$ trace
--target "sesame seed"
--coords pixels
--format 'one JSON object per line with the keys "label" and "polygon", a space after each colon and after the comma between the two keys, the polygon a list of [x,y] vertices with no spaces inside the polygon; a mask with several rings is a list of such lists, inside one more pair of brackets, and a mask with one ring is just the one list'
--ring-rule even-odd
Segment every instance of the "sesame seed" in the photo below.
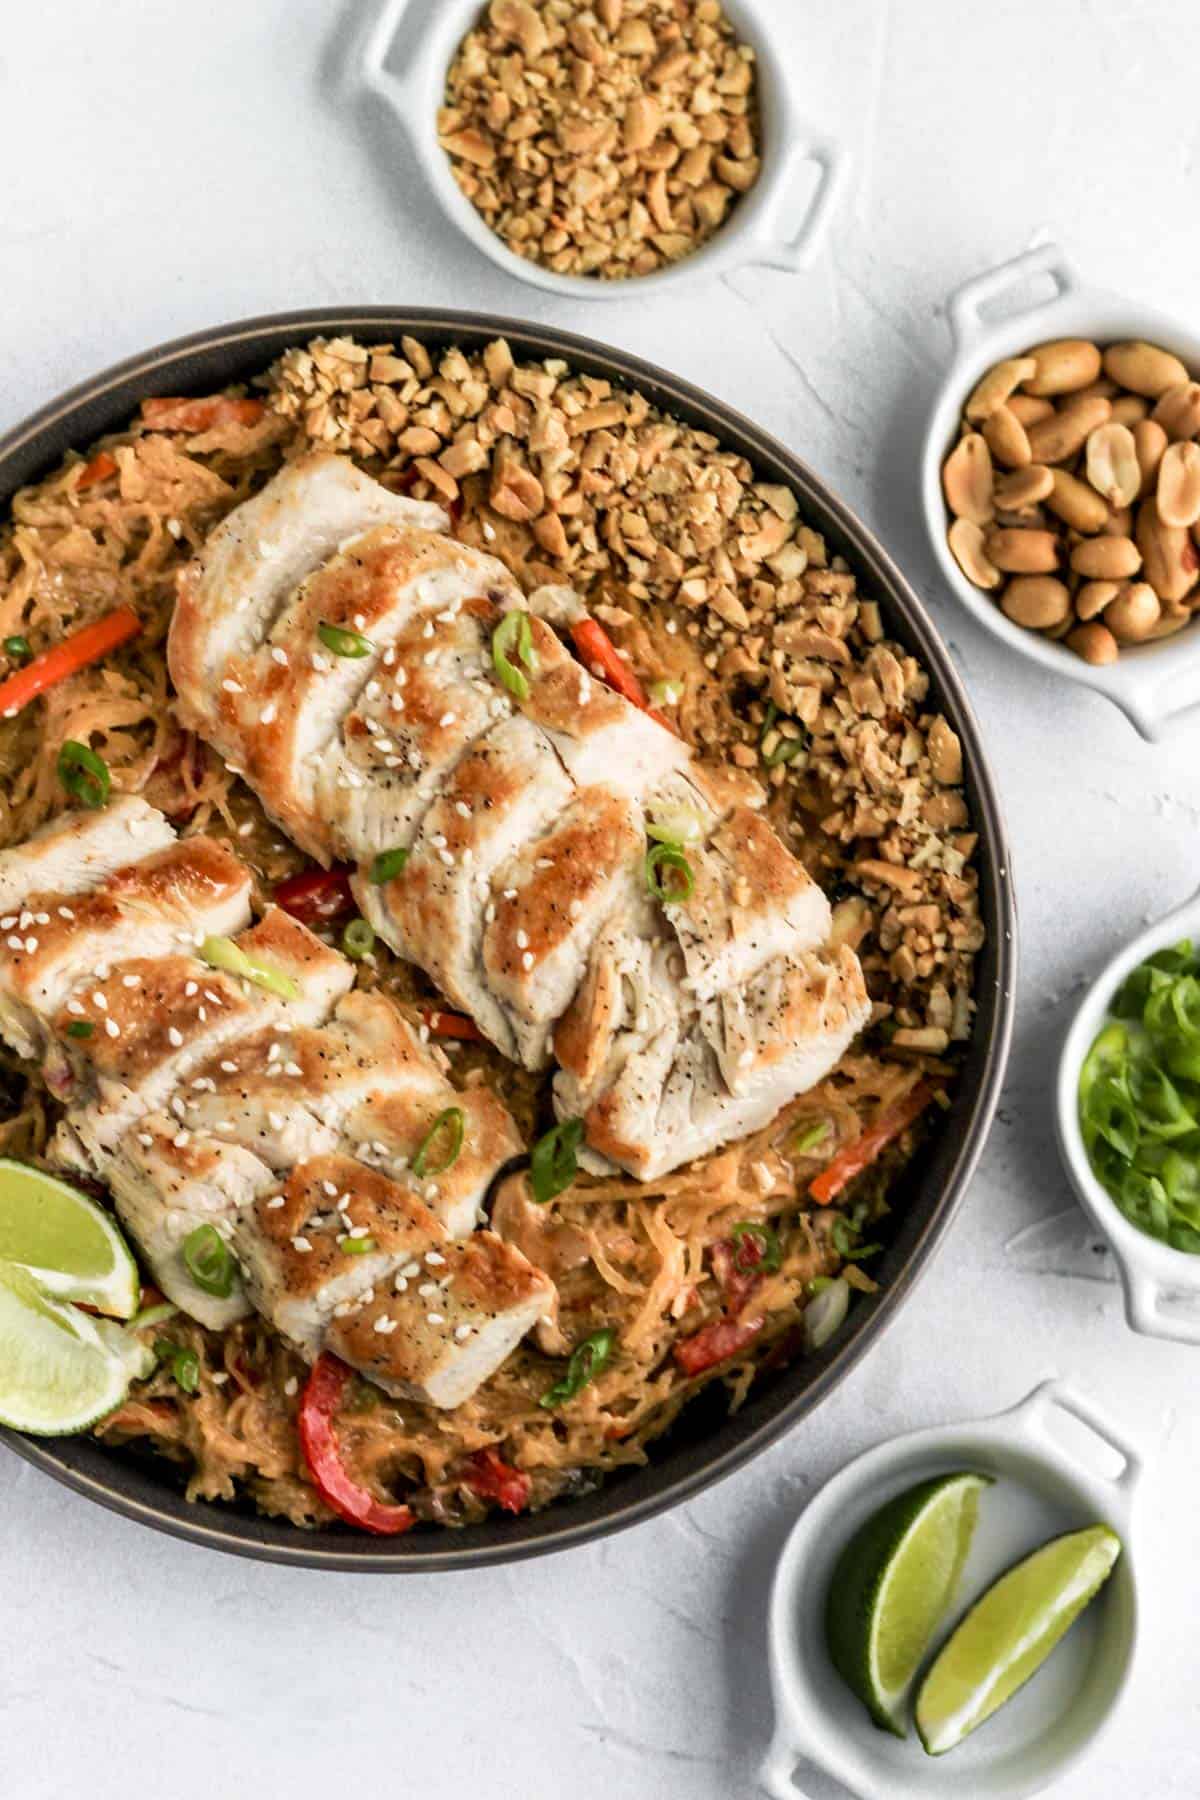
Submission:
{"label": "sesame seed", "polygon": [[241,693],[244,691],[241,685],[232,678],[225,678],[221,683],[223,691],[234,694]]}
{"label": "sesame seed", "polygon": [[293,1397],[297,1394],[299,1386],[298,1380],[294,1375],[287,1378],[284,1384],[283,1390],[286,1396]]}
{"label": "sesame seed", "polygon": [[112,1038],[116,1038],[120,1036],[120,1026],[111,1018],[105,1019],[105,1028],[107,1035]]}
{"label": "sesame seed", "polygon": [[189,980],[185,985],[185,997],[192,998],[198,991],[198,984],[193,980]]}
{"label": "sesame seed", "polygon": [[15,915],[9,915],[0,920],[0,930],[9,931],[16,925],[17,920]]}
{"label": "sesame seed", "polygon": [[277,1195],[269,1199],[266,1203],[267,1209],[272,1210],[281,1209],[285,1204],[285,1196],[281,1195]]}
{"label": "sesame seed", "polygon": [[426,1315],[428,1323],[432,1325],[440,1325],[445,1323],[444,1315],[431,1311]]}
{"label": "sesame seed", "polygon": [[93,992],[92,999],[94,1004],[102,1011],[107,1010],[107,1000],[105,995],[98,990]]}
{"label": "sesame seed", "polygon": [[431,1250],[425,1254],[425,1262],[431,1266],[444,1266],[446,1259],[442,1254],[436,1251]]}
{"label": "sesame seed", "polygon": [[302,1235],[293,1237],[292,1242],[293,1247],[298,1253],[307,1254],[311,1252],[312,1248],[310,1240],[306,1237]]}
{"label": "sesame seed", "polygon": [[28,936],[25,941],[25,948],[27,952],[31,954],[37,950],[39,941],[35,936]]}
{"label": "sesame seed", "polygon": [[68,1013],[77,1016],[82,1015],[85,1009],[81,1003],[77,1000],[72,999],[68,1001],[66,1009]]}
{"label": "sesame seed", "polygon": [[436,1281],[429,1280],[421,1283],[417,1290],[418,1294],[422,1297],[428,1297],[434,1294],[439,1290]]}
{"label": "sesame seed", "polygon": [[170,1044],[174,1047],[181,1047],[183,1043],[183,1037],[181,1032],[176,1027],[172,1026],[168,1028],[168,1039]]}
{"label": "sesame seed", "polygon": [[503,890],[503,898],[507,901],[511,901],[517,897],[517,891],[514,887]]}
{"label": "sesame seed", "polygon": [[523,929],[519,929],[516,934],[515,940],[518,948],[523,949],[527,948],[529,943],[528,934]]}
{"label": "sesame seed", "polygon": [[127,975],[122,978],[122,986],[127,989],[137,989],[141,984],[141,977],[134,975]]}
{"label": "sesame seed", "polygon": [[290,1061],[284,1064],[284,1073],[290,1076],[296,1077],[300,1077],[303,1072],[301,1066],[293,1061]]}
{"label": "sesame seed", "polygon": [[277,715],[277,705],[273,702],[269,702],[262,710],[260,714],[260,722],[265,725],[268,725],[274,721]]}
{"label": "sesame seed", "polygon": [[273,646],[271,650],[271,655],[274,661],[281,666],[288,666],[289,659],[287,651],[279,646]]}
{"label": "sesame seed", "polygon": [[172,1141],[175,1147],[184,1148],[190,1140],[190,1135],[187,1130],[181,1129],[174,1137]]}
{"label": "sesame seed", "polygon": [[154,1142],[153,1137],[147,1133],[141,1133],[137,1135],[139,1143],[144,1147],[152,1147]]}
{"label": "sesame seed", "polygon": [[221,1071],[225,1073],[234,1073],[238,1072],[238,1064],[231,1060],[222,1060],[219,1065]]}
{"label": "sesame seed", "polygon": [[531,970],[534,964],[534,958],[533,953],[527,950],[523,954],[521,958],[522,967],[527,972]]}
{"label": "sesame seed", "polygon": [[391,1335],[397,1328],[397,1321],[382,1315],[374,1321],[373,1328],[375,1333],[382,1336]]}
{"label": "sesame seed", "polygon": [[454,1335],[456,1341],[462,1342],[471,1335],[473,1327],[465,1323],[455,1328]]}
{"label": "sesame seed", "polygon": [[322,1181],[322,1189],[325,1194],[331,1197],[336,1197],[338,1190],[336,1184],[326,1179]]}

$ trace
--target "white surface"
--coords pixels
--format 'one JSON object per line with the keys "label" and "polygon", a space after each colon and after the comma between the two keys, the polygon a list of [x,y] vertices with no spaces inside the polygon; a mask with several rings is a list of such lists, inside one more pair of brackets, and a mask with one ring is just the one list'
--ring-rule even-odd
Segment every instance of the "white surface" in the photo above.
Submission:
{"label": "white surface", "polygon": [[1146,1446],[1143,1642],[1127,1708],[1097,1758],[1058,1787],[1059,1800],[1193,1800],[1200,1788],[1200,1731],[1194,1674],[1196,1432],[1192,1417],[1200,1352],[1135,1338],[1056,1163],[1050,1109],[1054,1051],[1076,987],[1147,917],[1179,903],[1196,884],[1200,724],[1149,747],[1109,705],[1010,658],[963,615],[935,581],[917,510],[916,462],[923,415],[948,346],[939,300],[968,274],[1053,234],[1090,277],[1186,315],[1198,289],[1196,81],[1200,12],[1182,0],[999,0],[985,8],[944,0],[847,0],[835,7],[771,0],[809,119],[854,140],[858,183],[825,262],[805,277],[750,271],[703,289],[589,309],[518,287],[449,233],[410,176],[402,143],[375,111],[344,110],[335,88],[340,55],[362,7],[336,0],[43,0],[7,6],[0,60],[0,426],[102,365],[176,333],[274,307],[389,300],[481,306],[579,328],[666,363],[749,412],[806,456],[878,530],[931,602],[971,689],[1008,803],[1023,919],[1022,1005],[1010,1085],[981,1176],[917,1300],[820,1414],[749,1469],[678,1513],[570,1556],[464,1578],[381,1581],[258,1568],[138,1532],[5,1456],[0,1494],[0,1704],[3,1800],[124,1799],[132,1790],[202,1800],[249,1791],[304,1800],[366,1786],[435,1798],[742,1800],[770,1734],[763,1619],[771,1564],[800,1504],[853,1453],[898,1430],[996,1410],[1055,1370],[1094,1390]]}

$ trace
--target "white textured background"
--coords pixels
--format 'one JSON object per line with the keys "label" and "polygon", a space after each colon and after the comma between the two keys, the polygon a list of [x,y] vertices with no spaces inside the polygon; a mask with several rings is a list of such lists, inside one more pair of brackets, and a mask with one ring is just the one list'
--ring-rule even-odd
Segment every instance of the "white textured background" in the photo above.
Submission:
{"label": "white textured background", "polygon": [[1143,1638],[1129,1704],[1097,1758],[1058,1788],[1062,1800],[1193,1799],[1200,1791],[1200,1727],[1195,1676],[1197,1393],[1200,1354],[1136,1338],[1124,1328],[1117,1291],[1071,1208],[1048,1127],[1051,1060],[1075,988],[1145,918],[1178,903],[1196,883],[1200,724],[1151,749],[1101,700],[1029,671],[965,620],[935,580],[916,512],[915,462],[922,420],[948,346],[940,302],[955,283],[1049,235],[1062,236],[1087,274],[1185,313],[1197,305],[1200,12],[1190,0],[844,0],[765,0],[809,116],[854,145],[857,184],[824,264],[804,277],[756,271],[666,297],[570,307],[507,279],[448,231],[385,119],[338,90],[338,69],[364,0],[9,0],[0,47],[0,429],[106,363],[182,332],[268,309],[345,302],[452,303],[556,322],[660,360],[751,414],[804,455],[885,538],[942,623],[979,711],[1008,809],[1023,913],[1021,1008],[1010,1086],[981,1175],[917,1302],[819,1414],[750,1468],[671,1516],[569,1556],[465,1578],[377,1581],[255,1567],[147,1534],[74,1498],[8,1455],[0,1457],[0,1788],[5,1800],[124,1799],[132,1792],[210,1800],[247,1792],[312,1800],[331,1791],[571,1800],[741,1800],[770,1731],[763,1635],[764,1593],[776,1548],[805,1498],[852,1454],[900,1429],[995,1410],[1053,1370],[1074,1376],[1140,1432],[1152,1460],[1142,1502]]}

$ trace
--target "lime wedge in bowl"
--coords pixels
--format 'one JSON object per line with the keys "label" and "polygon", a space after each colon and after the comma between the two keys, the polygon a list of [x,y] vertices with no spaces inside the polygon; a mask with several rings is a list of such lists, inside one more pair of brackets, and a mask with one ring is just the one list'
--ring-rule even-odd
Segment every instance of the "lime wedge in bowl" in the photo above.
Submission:
{"label": "lime wedge in bowl", "polygon": [[927,1752],[940,1756],[963,1741],[1030,1679],[1106,1581],[1123,1549],[1118,1535],[1106,1526],[1096,1525],[1051,1540],[1000,1577],[970,1610],[947,1641],[922,1682],[915,1708],[917,1729]]}
{"label": "lime wedge in bowl", "polygon": [[992,1478],[970,1471],[931,1478],[895,1497],[872,1516],[849,1541],[835,1565],[826,1606],[826,1642],[834,1666],[880,1727],[901,1736],[907,1735],[904,1700],[959,1580],[977,1520],[980,1493]]}
{"label": "lime wedge in bowl", "polygon": [[132,1379],[147,1375],[154,1365],[153,1352],[122,1327],[102,1319],[96,1319],[45,1294],[25,1268],[0,1262],[0,1424],[38,1435],[57,1435],[83,1430],[122,1403]]}
{"label": "lime wedge in bowl", "polygon": [[127,1320],[136,1312],[141,1284],[136,1264],[115,1222],[100,1206],[74,1188],[36,1168],[10,1159],[0,1159],[0,1260],[25,1268],[46,1295],[87,1304],[106,1314]]}

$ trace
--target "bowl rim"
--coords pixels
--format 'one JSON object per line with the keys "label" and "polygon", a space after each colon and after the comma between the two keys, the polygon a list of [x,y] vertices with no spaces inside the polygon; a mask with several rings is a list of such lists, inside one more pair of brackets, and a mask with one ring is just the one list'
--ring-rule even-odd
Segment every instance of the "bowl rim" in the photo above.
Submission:
{"label": "bowl rim", "polygon": [[[833,135],[808,126],[795,108],[787,73],[760,0],[722,0],[739,36],[756,50],[763,135],[761,171],[751,190],[733,207],[730,218],[698,249],[676,263],[647,275],[616,280],[560,274],[513,252],[485,222],[457,184],[436,132],[436,103],[457,46],[483,8],[480,0],[441,0],[419,20],[409,20],[412,0],[380,0],[379,10],[359,43],[351,77],[388,107],[404,131],[428,185],[445,215],[479,251],[516,279],[566,298],[597,300],[633,298],[758,262],[795,271],[808,266],[815,258],[848,184],[851,158]],[[803,221],[790,240],[773,229],[772,222],[797,169],[807,162],[817,166],[817,186]],[[387,68],[387,58],[402,27],[410,26],[410,50],[403,74]]]}
{"label": "bowl rim", "polygon": [[390,306],[288,310],[211,327],[137,354],[68,390],[0,439],[0,505],[74,449],[122,425],[149,392],[210,390],[261,373],[280,351],[318,336],[357,335],[363,342],[395,341],[402,333],[475,348],[504,335],[518,357],[565,359],[572,366],[640,389],[665,410],[710,431],[754,463],[760,477],[790,484],[806,514],[883,602],[890,630],[919,654],[941,706],[962,742],[965,781],[980,842],[979,899],[988,934],[976,976],[976,1029],[948,1117],[913,1171],[913,1195],[881,1264],[882,1291],[860,1300],[841,1329],[819,1353],[788,1365],[696,1443],[674,1443],[663,1460],[607,1480],[596,1492],[543,1510],[429,1538],[415,1534],[382,1542],[331,1529],[313,1533],[215,1506],[190,1506],[166,1484],[161,1458],[147,1477],[133,1460],[85,1438],[35,1439],[1,1431],[0,1437],[28,1461],[113,1510],[195,1543],[280,1563],[339,1570],[420,1572],[482,1566],[571,1547],[647,1519],[730,1474],[786,1432],[832,1391],[886,1328],[943,1241],[978,1163],[999,1097],[1014,1026],[1017,924],[1011,857],[999,799],[972,709],[952,660],[924,606],[889,554],[805,462],[734,408],[641,358],[551,326],[482,313]]}
{"label": "bowl rim", "polygon": [[1161,1303],[1173,1294],[1200,1296],[1200,1254],[1180,1251],[1150,1236],[1128,1220],[1093,1172],[1083,1141],[1078,1114],[1078,1084],[1083,1062],[1109,1010],[1110,1001],[1126,977],[1150,955],[1185,936],[1200,937],[1200,893],[1193,893],[1187,900],[1128,940],[1106,963],[1088,987],[1072,1015],[1060,1051],[1055,1088],[1055,1122],[1060,1153],[1079,1200],[1112,1249],[1122,1279],[1128,1323],[1137,1333],[1200,1344],[1200,1315],[1164,1312]]}
{"label": "bowl rim", "polygon": [[[1087,664],[1067,648],[1008,619],[987,593],[969,582],[956,563],[946,541],[948,515],[941,489],[941,465],[952,443],[961,407],[978,377],[996,361],[1054,337],[1084,335],[1102,343],[1142,337],[1172,350],[1193,370],[1200,372],[1200,330],[1150,304],[1086,282],[1059,243],[1047,243],[976,275],[952,292],[945,305],[952,339],[950,357],[930,406],[920,463],[921,500],[928,538],[943,578],[977,621],[1009,648],[1049,672],[1102,694],[1122,710],[1142,737],[1157,742],[1172,719],[1200,704],[1200,627],[1193,623],[1174,638],[1123,648],[1117,663],[1100,667]],[[1057,289],[1052,298],[1028,302],[999,320],[988,322],[983,309],[1012,296],[1033,280],[1048,277]]]}

